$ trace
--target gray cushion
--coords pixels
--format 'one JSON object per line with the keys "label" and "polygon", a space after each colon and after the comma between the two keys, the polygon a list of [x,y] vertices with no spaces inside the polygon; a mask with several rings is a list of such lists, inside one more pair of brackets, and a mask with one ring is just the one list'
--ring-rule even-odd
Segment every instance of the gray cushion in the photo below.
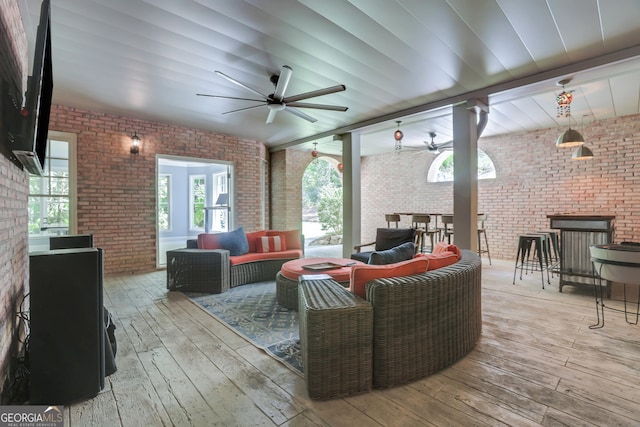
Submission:
{"label": "gray cushion", "polygon": [[369,264],[378,265],[390,264],[411,259],[412,259],[415,253],[415,246],[413,242],[407,242],[391,249],[380,251],[374,251],[369,258]]}
{"label": "gray cushion", "polygon": [[390,249],[407,242],[413,242],[415,237],[416,230],[412,228],[405,229],[399,228],[378,228],[376,232],[376,240],[375,251],[381,251]]}

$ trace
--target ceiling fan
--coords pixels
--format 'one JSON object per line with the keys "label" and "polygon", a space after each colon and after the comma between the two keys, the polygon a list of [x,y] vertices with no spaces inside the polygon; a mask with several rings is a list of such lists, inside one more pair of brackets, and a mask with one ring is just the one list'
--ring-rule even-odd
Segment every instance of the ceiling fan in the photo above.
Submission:
{"label": "ceiling fan", "polygon": [[258,99],[225,96],[204,94],[197,94],[197,96],[202,96],[231,99],[259,102],[261,104],[229,111],[221,114],[227,114],[234,113],[261,107],[265,105],[268,107],[269,111],[266,121],[267,125],[273,122],[278,111],[285,111],[304,119],[312,123],[316,122],[317,119],[297,109],[302,108],[316,109],[345,112],[349,107],[320,104],[316,104],[301,102],[300,101],[315,97],[326,95],[346,90],[345,85],[338,85],[329,87],[292,96],[285,96],[285,92],[293,73],[293,69],[286,65],[282,65],[280,75],[272,75],[269,80],[274,86],[274,92],[268,95],[264,94],[237,80],[219,71],[215,71],[216,74],[262,98]]}
{"label": "ceiling fan", "polygon": [[434,154],[438,154],[442,151],[445,151],[453,149],[453,140],[442,143],[436,144],[433,139],[437,136],[436,132],[432,131],[428,134],[431,138],[431,142],[423,141],[427,147],[427,151]]}

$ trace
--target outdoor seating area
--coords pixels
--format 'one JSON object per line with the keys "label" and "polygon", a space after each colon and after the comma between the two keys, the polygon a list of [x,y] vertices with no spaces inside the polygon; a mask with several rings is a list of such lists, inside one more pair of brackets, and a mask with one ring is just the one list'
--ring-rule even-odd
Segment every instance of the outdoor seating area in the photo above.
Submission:
{"label": "outdoor seating area", "polygon": [[[476,253],[464,250],[458,262],[448,266],[423,273],[400,277],[379,278],[368,281],[366,285],[366,299],[352,293],[330,277],[301,276],[299,290],[300,334],[307,388],[311,399],[329,399],[369,391],[371,387],[386,388],[406,384],[434,373],[454,363],[473,349],[482,331],[481,300],[481,262]],[[414,313],[424,313],[418,319]]]}
{"label": "outdoor seating area", "polygon": [[222,293],[232,287],[255,282],[274,279],[284,262],[303,257],[304,239],[299,230],[263,230],[247,233],[241,227],[226,233],[204,233],[199,235],[197,240],[186,241],[186,248],[167,251],[167,289],[197,292]]}

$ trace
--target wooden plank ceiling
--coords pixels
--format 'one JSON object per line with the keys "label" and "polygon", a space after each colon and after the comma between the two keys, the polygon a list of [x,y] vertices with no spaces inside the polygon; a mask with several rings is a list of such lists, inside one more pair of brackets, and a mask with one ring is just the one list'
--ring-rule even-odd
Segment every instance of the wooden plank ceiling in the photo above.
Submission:
{"label": "wooden plank ceiling", "polygon": [[[329,141],[334,130],[362,128],[363,155],[391,150],[395,120],[403,120],[404,147],[422,147],[430,131],[437,131],[436,143],[452,139],[450,103],[468,94],[487,96],[491,108],[485,136],[566,125],[566,119],[556,119],[555,95],[562,89],[555,84],[564,77],[573,78],[566,88],[575,92],[572,112],[575,121],[591,121],[640,112],[640,1],[636,0],[481,0],[191,0],[54,0],[51,5],[55,103],[103,112],[227,133],[265,142],[271,148],[306,139],[317,140],[324,152],[339,152],[340,146]],[[222,113],[255,105],[252,101],[198,97],[197,92],[234,97],[255,98],[254,94],[214,73],[220,71],[267,95],[274,91],[268,78],[287,63],[294,71],[285,95],[292,95],[344,83],[348,90],[305,101],[348,106],[348,112],[303,109],[319,121],[313,123],[280,111],[272,124],[266,124],[267,106],[229,114]],[[41,0],[19,0],[31,48]]]}

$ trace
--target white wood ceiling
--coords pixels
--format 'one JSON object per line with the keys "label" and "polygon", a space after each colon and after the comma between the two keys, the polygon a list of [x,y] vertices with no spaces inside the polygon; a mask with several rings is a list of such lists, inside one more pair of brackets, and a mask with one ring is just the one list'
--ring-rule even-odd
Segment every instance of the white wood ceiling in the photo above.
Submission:
{"label": "white wood ceiling", "polygon": [[[451,139],[451,115],[446,103],[468,93],[487,95],[491,109],[484,136],[566,125],[567,119],[556,119],[555,95],[562,90],[555,83],[562,78],[573,77],[565,89],[575,91],[572,112],[575,121],[590,121],[640,112],[640,0],[186,0],[52,0],[52,29],[55,103],[125,116],[210,130],[262,141],[272,148],[319,135],[319,151],[339,152],[339,147],[328,135],[337,130],[362,127],[363,155],[392,149],[395,120],[402,120],[403,146],[421,146],[431,130],[438,132],[437,143]],[[346,85],[347,91],[307,100],[318,103],[349,106],[348,112],[302,110],[318,119],[314,124],[280,111],[274,123],[266,125],[267,106],[224,116],[227,111],[255,105],[248,101],[196,97],[196,93],[253,98],[251,93],[213,73],[217,69],[266,94],[273,92],[269,77],[286,64],[294,69],[286,96],[340,84]],[[31,48],[41,0],[19,0]],[[421,108],[444,107],[416,114]],[[377,118],[384,118],[381,124],[371,125]]]}

